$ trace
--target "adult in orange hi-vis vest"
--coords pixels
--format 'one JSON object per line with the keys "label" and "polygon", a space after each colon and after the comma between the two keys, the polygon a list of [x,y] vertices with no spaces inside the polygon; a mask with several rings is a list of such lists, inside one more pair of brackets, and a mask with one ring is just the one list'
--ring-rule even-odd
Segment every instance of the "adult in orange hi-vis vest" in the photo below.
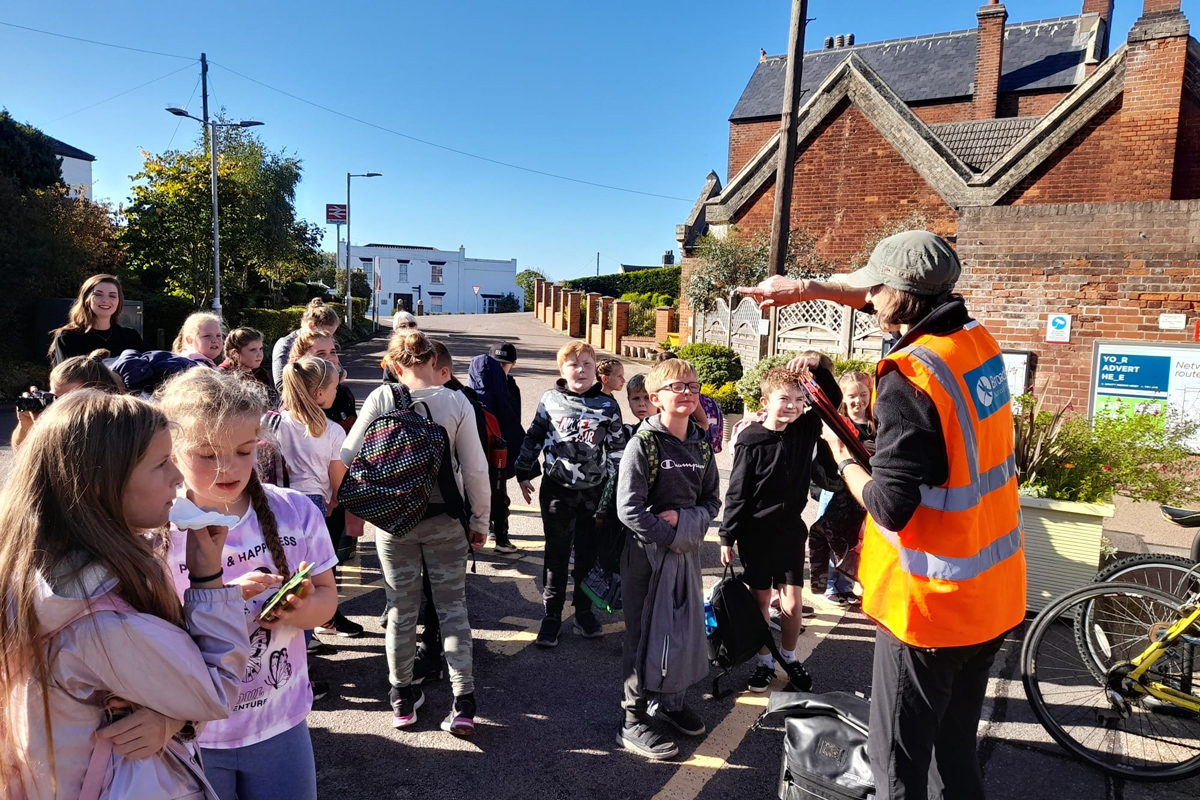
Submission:
{"label": "adult in orange hi-vis vest", "polygon": [[962,268],[955,252],[943,239],[924,231],[909,231],[880,241],[865,267],[828,284],[774,277],[743,293],[775,306],[815,299],[833,300],[860,309],[873,307],[882,330],[900,337],[877,368],[874,408],[878,433],[870,474],[831,433],[826,434],[847,487],[869,513],[859,571],[864,610],[878,625],[874,660],[869,747],[878,800],[935,796],[953,800],[980,800],[985,794],[976,752],[976,732],[991,667],[1007,633],[1021,623],[1025,612],[1025,567],[1013,451],[1012,412],[1000,345],[969,313],[961,296],[952,293]]}

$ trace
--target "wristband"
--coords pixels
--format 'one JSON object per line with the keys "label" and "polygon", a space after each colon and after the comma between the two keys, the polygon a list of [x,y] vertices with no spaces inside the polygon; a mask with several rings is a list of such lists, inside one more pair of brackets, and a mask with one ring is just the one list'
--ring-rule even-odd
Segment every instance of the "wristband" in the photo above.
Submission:
{"label": "wristband", "polygon": [[206,583],[223,577],[223,569],[222,569],[212,575],[196,577],[189,574],[189,581],[192,583]]}
{"label": "wristband", "polygon": [[840,461],[837,467],[838,477],[844,477],[844,472],[847,467],[851,465],[861,465],[857,458],[848,458]]}

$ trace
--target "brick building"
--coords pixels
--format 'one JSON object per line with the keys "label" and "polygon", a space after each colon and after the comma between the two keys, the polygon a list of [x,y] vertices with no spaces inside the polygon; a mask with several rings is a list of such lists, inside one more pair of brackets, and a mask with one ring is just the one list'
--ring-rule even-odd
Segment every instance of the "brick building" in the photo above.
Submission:
{"label": "brick building", "polygon": [[[1109,27],[1114,0],[1084,0],[1079,16],[1009,24],[1004,5],[994,2],[979,9],[977,29],[868,44],[832,42],[805,54],[791,225],[815,235],[821,254],[844,265],[881,226],[916,212],[957,245],[966,267],[960,287],[973,311],[1009,348],[1034,351],[1037,381],[1055,400],[1085,401],[1095,341],[1102,339],[1192,343],[1194,318],[1200,314],[1200,47],[1177,0],[1147,0],[1126,42],[1110,48]],[[762,58],[731,115],[727,184],[712,172],[690,216],[677,230],[686,284],[699,236],[739,230],[770,231],[786,57]],[[1071,342],[1051,345],[1044,340],[1050,314],[1072,314]],[[1187,314],[1187,330],[1161,330],[1160,313]],[[690,337],[691,309],[681,308],[681,333]]]}

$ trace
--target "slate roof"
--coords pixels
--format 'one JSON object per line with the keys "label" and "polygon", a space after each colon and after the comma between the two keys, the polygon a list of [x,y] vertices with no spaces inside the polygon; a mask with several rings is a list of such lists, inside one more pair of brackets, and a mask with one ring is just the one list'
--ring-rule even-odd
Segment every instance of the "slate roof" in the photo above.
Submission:
{"label": "slate roof", "polygon": [[[972,95],[977,47],[976,29],[804,53],[802,88],[809,95],[852,52],[858,54],[907,104]],[[1081,16],[1076,16],[1007,25],[1006,30],[1000,92],[1009,92],[1073,87],[1082,81],[1090,34],[1081,29]],[[775,56],[759,63],[730,118],[730,122],[781,116],[786,56]]]}
{"label": "slate roof", "polygon": [[947,147],[972,168],[981,172],[990,166],[1039,123],[1040,117],[1020,117],[975,121],[933,124],[929,127]]}
{"label": "slate roof", "polygon": [[96,160],[94,156],[80,149],[52,137],[47,137],[53,144],[55,155],[61,157],[72,158],[92,162]]}

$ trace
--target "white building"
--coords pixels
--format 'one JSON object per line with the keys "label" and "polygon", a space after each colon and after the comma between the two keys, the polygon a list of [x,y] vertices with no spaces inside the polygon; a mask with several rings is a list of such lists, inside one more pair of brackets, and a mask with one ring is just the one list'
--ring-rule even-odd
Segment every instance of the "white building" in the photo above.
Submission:
{"label": "white building", "polygon": [[48,137],[53,144],[55,154],[60,158],[62,180],[69,188],[72,196],[82,196],[89,200],[92,200],[92,164],[95,160],[94,156],[88,153],[52,137]]}
{"label": "white building", "polygon": [[[518,309],[523,309],[523,291],[516,283],[517,259],[503,260],[467,258],[464,246],[455,251],[444,251],[429,247],[379,244],[351,247],[352,268],[362,270],[372,277],[376,263],[379,271],[379,315],[390,316],[397,310],[415,311],[418,302],[422,302],[424,313],[493,313],[499,300],[510,293],[516,298]],[[339,247],[339,262],[345,264],[345,250],[343,242]]]}

